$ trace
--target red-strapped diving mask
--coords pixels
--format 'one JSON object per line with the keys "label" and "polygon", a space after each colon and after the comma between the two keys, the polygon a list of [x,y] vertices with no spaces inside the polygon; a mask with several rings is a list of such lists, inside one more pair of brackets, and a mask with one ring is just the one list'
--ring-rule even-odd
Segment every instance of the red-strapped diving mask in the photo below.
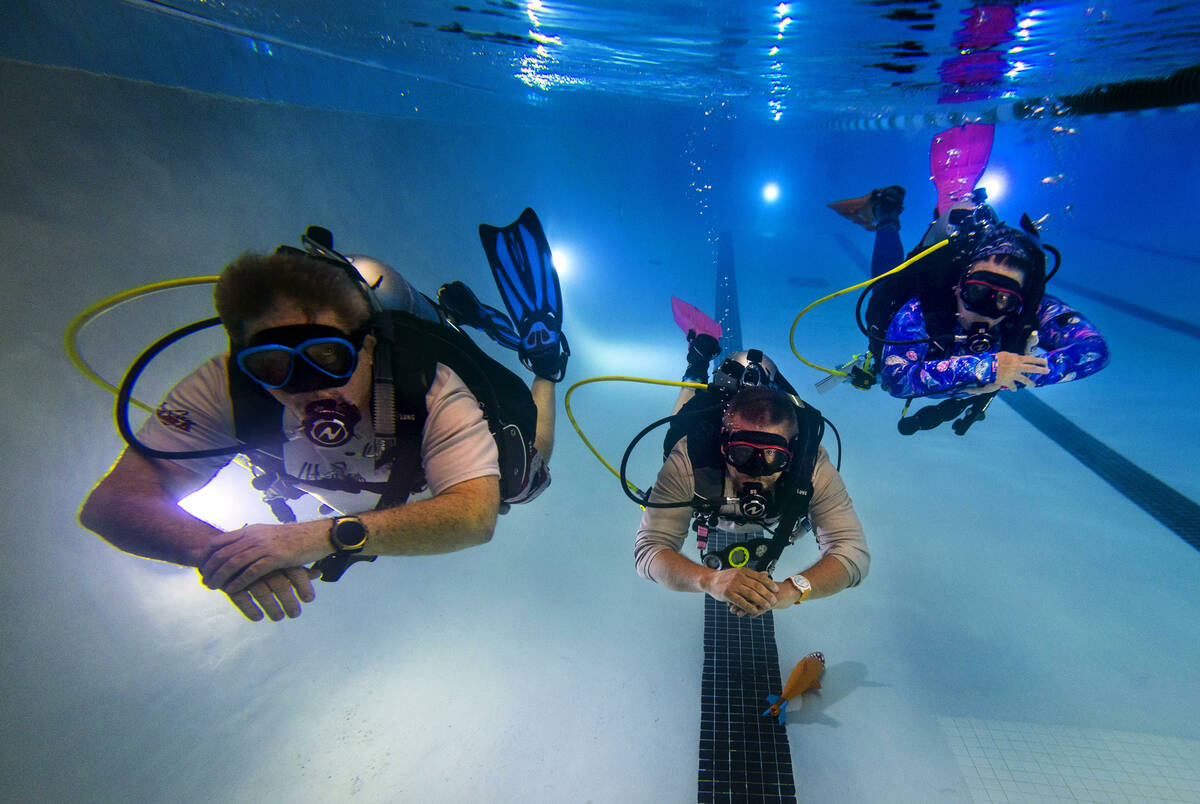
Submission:
{"label": "red-strapped diving mask", "polygon": [[753,477],[760,477],[781,472],[789,466],[793,457],[792,446],[788,439],[778,434],[756,431],[725,431],[721,447],[726,463],[743,474]]}
{"label": "red-strapped diving mask", "polygon": [[961,299],[965,308],[979,315],[989,318],[999,318],[1007,315],[1020,313],[1023,305],[1022,288],[1020,284],[1011,278],[991,271],[979,270],[967,274],[963,279],[959,289]]}

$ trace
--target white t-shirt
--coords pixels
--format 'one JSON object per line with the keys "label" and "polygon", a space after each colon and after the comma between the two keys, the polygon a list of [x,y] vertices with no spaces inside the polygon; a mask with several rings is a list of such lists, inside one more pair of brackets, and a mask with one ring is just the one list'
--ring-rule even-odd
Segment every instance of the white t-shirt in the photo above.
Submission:
{"label": "white t-shirt", "polygon": [[[423,429],[420,455],[429,493],[434,496],[454,485],[477,477],[499,476],[498,452],[477,400],[454,371],[440,363],[425,399],[427,416]],[[138,439],[150,448],[166,451],[200,450],[235,445],[232,401],[228,386],[228,354],[211,358],[172,388],[155,413],[138,431]],[[386,482],[391,464],[376,467],[375,459],[366,455],[374,437],[369,411],[364,411],[364,420],[356,424],[354,437],[341,447],[320,447],[306,439],[294,414],[285,410],[281,424],[285,435],[284,458],[286,473],[301,480],[355,479],[370,482]],[[358,513],[375,508],[380,496],[368,491],[342,492],[306,486],[302,481],[299,486],[343,513]],[[178,464],[209,478],[232,459],[232,455],[205,459],[181,459]]]}

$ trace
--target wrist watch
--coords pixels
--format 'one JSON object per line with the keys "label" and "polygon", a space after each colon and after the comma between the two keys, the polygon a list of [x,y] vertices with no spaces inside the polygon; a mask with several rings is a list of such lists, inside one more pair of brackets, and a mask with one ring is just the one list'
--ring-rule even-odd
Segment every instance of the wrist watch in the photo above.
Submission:
{"label": "wrist watch", "polygon": [[331,543],[336,553],[340,554],[360,552],[366,545],[368,538],[368,530],[360,518],[353,516],[344,516],[332,519],[329,537]]}
{"label": "wrist watch", "polygon": [[800,597],[794,603],[799,604],[809,597],[812,591],[812,586],[809,580],[803,575],[799,573],[788,578],[791,582],[800,593]]}

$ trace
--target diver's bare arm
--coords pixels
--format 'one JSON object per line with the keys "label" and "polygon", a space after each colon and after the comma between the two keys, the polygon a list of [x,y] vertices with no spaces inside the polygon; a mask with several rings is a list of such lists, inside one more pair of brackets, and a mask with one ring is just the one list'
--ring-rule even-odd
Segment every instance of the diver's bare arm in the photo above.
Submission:
{"label": "diver's bare arm", "polygon": [[81,523],[119,549],[139,556],[197,568],[211,551],[220,534],[218,529],[194,517],[178,506],[178,500],[206,484],[207,479],[171,462],[148,459],[127,448],[113,467],[92,491],[78,514]]}
{"label": "diver's bare arm", "polygon": [[705,592],[706,581],[714,574],[714,570],[693,561],[675,550],[663,549],[654,555],[648,569],[648,573],[655,582],[673,591],[696,592]]}
{"label": "diver's bare arm", "polygon": [[[365,552],[383,555],[423,555],[447,553],[487,543],[491,538],[497,520],[500,498],[498,476],[485,476],[458,483],[432,498],[388,509],[361,514],[361,518],[371,536]],[[326,525],[326,548],[328,530]]]}
{"label": "diver's bare arm", "polygon": [[557,384],[540,377],[535,377],[530,388],[537,412],[537,417],[534,447],[548,465],[551,458],[555,441],[556,401],[555,401]]}
{"label": "diver's bare arm", "polygon": [[849,587],[851,577],[844,565],[835,556],[823,556],[811,567],[801,572],[812,584],[812,590],[807,600],[831,596]]}
{"label": "diver's bare arm", "polygon": [[[363,513],[361,517],[370,537],[363,553],[381,555],[426,555],[452,552],[485,543],[490,540],[496,521],[500,499],[498,477],[489,476],[468,480],[446,489],[433,498],[379,511]],[[206,585],[234,593],[275,570],[313,562],[331,553],[330,520],[322,520],[284,525],[251,525],[226,535],[228,540],[199,566]]]}
{"label": "diver's bare arm", "polygon": [[674,550],[659,550],[650,561],[648,572],[655,582],[675,592],[703,592],[703,584],[705,576],[712,575],[713,571]]}
{"label": "diver's bare arm", "polygon": [[[813,566],[799,572],[810,582],[812,589],[805,601],[831,596],[848,588],[851,578],[844,565],[835,556],[823,556]],[[776,608],[784,608],[795,603],[800,593],[792,583],[785,578],[778,583],[780,589],[779,598]]]}

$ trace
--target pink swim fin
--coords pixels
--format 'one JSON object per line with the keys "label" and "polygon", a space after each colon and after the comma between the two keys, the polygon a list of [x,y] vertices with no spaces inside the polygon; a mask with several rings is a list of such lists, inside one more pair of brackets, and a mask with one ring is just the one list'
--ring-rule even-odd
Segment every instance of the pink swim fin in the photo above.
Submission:
{"label": "pink swim fin", "polygon": [[674,320],[681,330],[687,335],[690,331],[696,334],[706,333],[719,341],[723,333],[720,324],[692,305],[672,296],[671,301]]}
{"label": "pink swim fin", "polygon": [[943,215],[957,203],[969,200],[972,193],[987,166],[993,144],[994,128],[992,124],[966,124],[951,128],[934,136],[931,144],[930,155],[931,180],[935,183],[938,194],[937,210],[939,215]]}

